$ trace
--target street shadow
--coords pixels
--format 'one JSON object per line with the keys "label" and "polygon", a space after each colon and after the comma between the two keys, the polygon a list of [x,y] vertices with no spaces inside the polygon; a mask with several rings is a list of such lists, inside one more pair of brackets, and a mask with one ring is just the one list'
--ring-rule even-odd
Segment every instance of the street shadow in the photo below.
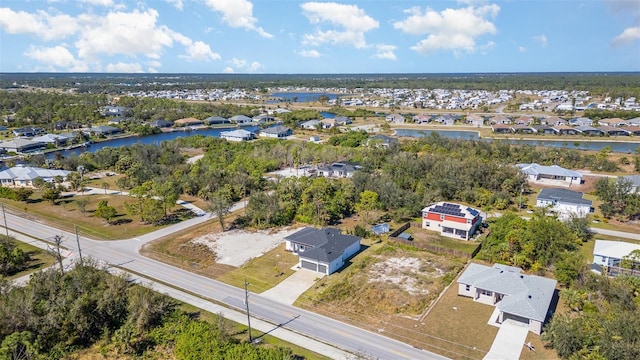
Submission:
{"label": "street shadow", "polygon": [[300,317],[300,315],[296,315],[296,316],[290,319],[285,322],[279,324],[270,330],[258,336],[254,337],[254,339],[259,339],[268,334],[282,327],[283,327],[292,322]]}

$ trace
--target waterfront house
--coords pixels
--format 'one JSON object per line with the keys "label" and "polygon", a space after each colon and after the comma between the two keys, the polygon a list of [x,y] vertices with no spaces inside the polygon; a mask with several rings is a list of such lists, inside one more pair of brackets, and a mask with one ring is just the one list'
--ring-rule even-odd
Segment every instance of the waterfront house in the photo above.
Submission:
{"label": "waterfront house", "polygon": [[104,136],[113,135],[122,132],[122,130],[116,127],[114,127],[106,125],[103,125],[99,126],[93,126],[89,129],[85,129],[82,131],[86,134],[93,134],[99,136]]}
{"label": "waterfront house", "polygon": [[[421,124],[428,123],[432,121],[432,116],[427,114],[420,114],[419,115],[415,115],[412,119],[414,123]],[[404,123],[404,116],[400,115],[398,116],[402,116],[403,120],[402,120]]]}
{"label": "waterfront house", "polygon": [[479,127],[484,125],[485,118],[483,116],[476,114],[469,114],[466,119],[467,124],[471,124],[473,126]]}
{"label": "waterfront house", "polygon": [[159,128],[163,128],[170,127],[174,124],[172,122],[162,119],[157,119],[159,120],[154,120],[150,122],[149,121],[149,126]]}
{"label": "waterfront house", "polygon": [[275,138],[285,138],[292,135],[293,133],[291,129],[287,127],[281,125],[277,125],[262,130],[258,133],[260,137]]}
{"label": "waterfront house", "polygon": [[512,129],[510,125],[498,124],[493,124],[492,126],[491,124],[492,131],[495,133],[503,133],[501,134],[511,133],[512,131]]}
{"label": "waterfront house", "polygon": [[604,134],[611,136],[629,136],[633,133],[624,127],[604,126],[600,126],[598,129],[604,132]]}
{"label": "waterfront house", "polygon": [[575,135],[580,134],[580,131],[573,127],[566,125],[557,125],[552,128],[557,132],[555,133],[557,133],[561,135]]}
{"label": "waterfront house", "polygon": [[186,127],[203,125],[203,121],[195,118],[183,118],[174,121],[174,126],[179,127]]}
{"label": "waterfront house", "polygon": [[253,133],[243,129],[235,129],[237,130],[228,131],[224,131],[220,133],[220,137],[229,141],[232,141],[236,142],[245,141],[251,140],[255,138],[255,135]]}
{"label": "waterfront house", "polygon": [[330,275],[344,266],[345,262],[359,251],[361,238],[356,236],[342,234],[339,229],[331,228],[318,229],[310,227],[306,227],[284,238],[286,250],[298,255],[299,260],[298,267],[318,272],[326,275]]}
{"label": "waterfront house", "polygon": [[580,131],[580,133],[585,135],[592,136],[604,136],[605,132],[597,128],[587,125],[581,125],[574,128],[579,131]]}
{"label": "waterfront house", "polygon": [[623,128],[631,133],[629,134],[636,136],[640,136],[640,126],[626,126]]}
{"label": "waterfront house", "polygon": [[207,125],[218,125],[231,124],[231,120],[218,116],[211,116],[203,120],[203,123]]}
{"label": "waterfront house", "polygon": [[47,134],[32,138],[32,141],[41,142],[47,144],[52,144],[57,147],[67,145],[67,143],[72,141],[74,137],[61,134]]}
{"label": "waterfront house", "polygon": [[489,320],[499,324],[507,320],[512,320],[526,325],[530,331],[536,334],[541,334],[544,324],[551,314],[551,306],[557,282],[555,280],[533,275],[527,275],[522,273],[520,268],[497,264],[489,266],[471,263],[458,278],[458,296],[472,297],[474,301],[497,307],[498,312],[497,317]]}
{"label": "waterfront house", "polygon": [[438,231],[441,235],[458,239],[470,240],[482,223],[482,218],[479,210],[459,204],[444,202],[439,202],[426,207],[422,211],[422,228],[430,230]]}
{"label": "waterfront house", "polygon": [[527,125],[516,124],[510,126],[511,131],[515,133],[527,134],[531,134],[536,133],[536,129],[534,127]]}
{"label": "waterfront house", "polygon": [[0,142],[0,149],[7,152],[24,153],[28,153],[38,151],[44,149],[46,146],[46,144],[42,142],[19,138],[14,139]]}
{"label": "waterfront house", "polygon": [[557,130],[547,125],[536,125],[532,128],[536,130],[534,131],[539,134],[557,134]]}
{"label": "waterfront house", "polygon": [[560,220],[567,220],[573,217],[584,217],[593,211],[592,206],[592,202],[589,200],[583,199],[583,193],[560,188],[545,188],[541,190],[536,199],[536,206],[539,207],[546,208],[557,214]]}
{"label": "waterfront house", "polygon": [[252,124],[253,120],[253,119],[247,116],[243,115],[237,115],[230,118],[229,119],[232,123],[240,125],[247,124]]}

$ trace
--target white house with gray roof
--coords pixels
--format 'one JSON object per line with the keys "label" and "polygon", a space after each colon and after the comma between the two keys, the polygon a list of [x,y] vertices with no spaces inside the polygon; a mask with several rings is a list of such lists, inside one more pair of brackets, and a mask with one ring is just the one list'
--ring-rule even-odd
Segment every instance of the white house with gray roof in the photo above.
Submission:
{"label": "white house with gray roof", "polygon": [[342,234],[339,229],[331,228],[318,229],[309,227],[306,227],[286,237],[286,250],[290,251],[298,255],[299,259],[299,267],[322,273],[329,275],[343,267],[346,260],[350,258],[360,250],[360,244],[361,238],[356,236]]}
{"label": "white house with gray roof", "polygon": [[40,178],[47,182],[52,182],[57,176],[61,176],[64,180],[71,172],[69,171],[53,169],[48,169],[19,165],[14,167],[0,171],[0,185],[7,187],[34,187],[34,183],[35,179]]}
{"label": "white house with gray roof", "polygon": [[583,199],[583,193],[561,188],[546,188],[541,190],[536,199],[536,206],[546,208],[557,214],[560,220],[567,220],[573,217],[586,217],[586,215],[592,212],[592,201]]}
{"label": "white house with gray roof", "polygon": [[550,309],[557,281],[539,276],[521,274],[522,269],[494,263],[493,267],[471,263],[458,279],[458,295],[469,297],[478,302],[496,307],[498,311],[498,318],[491,320],[500,323],[508,319],[514,320],[528,325],[530,331],[537,334],[541,334],[543,325],[550,314]]}
{"label": "white house with gray roof", "polygon": [[610,267],[615,267],[619,266],[623,258],[630,255],[634,251],[640,251],[640,244],[637,244],[619,241],[595,240],[595,244],[593,252],[593,263],[598,265]]}
{"label": "white house with gray roof", "polygon": [[535,163],[527,164],[523,163],[514,165],[522,170],[521,171],[526,177],[528,181],[544,184],[570,187],[572,185],[580,185],[582,182],[582,174],[576,171],[566,169],[557,165],[546,166]]}
{"label": "white house with gray roof", "polygon": [[225,131],[224,131],[220,133],[220,137],[229,141],[236,141],[234,142],[246,141],[254,139],[255,135],[251,132],[243,129],[235,129],[237,130]]}

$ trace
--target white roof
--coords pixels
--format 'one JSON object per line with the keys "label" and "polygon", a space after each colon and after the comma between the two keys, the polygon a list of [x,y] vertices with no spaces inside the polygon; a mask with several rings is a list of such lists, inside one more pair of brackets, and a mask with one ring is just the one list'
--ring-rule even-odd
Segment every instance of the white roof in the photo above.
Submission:
{"label": "white roof", "polygon": [[242,129],[236,129],[238,130],[226,131],[220,133],[220,137],[225,137],[244,138],[250,138],[252,134],[252,133],[246,130]]}
{"label": "white roof", "polygon": [[541,174],[557,176],[574,177],[582,178],[582,174],[576,171],[566,169],[557,165],[548,166],[540,165],[536,163],[530,164],[516,164],[515,166],[521,169],[522,172],[528,175],[539,175]]}
{"label": "white roof", "polygon": [[640,250],[640,244],[636,244],[619,241],[597,240],[596,239],[593,254],[598,255],[604,256],[612,258],[621,259],[625,256],[629,255],[632,251],[636,250]]}
{"label": "white roof", "polygon": [[0,171],[0,179],[28,180],[32,180],[36,178],[50,179],[59,176],[65,177],[72,172],[69,171],[53,169],[48,169],[32,167],[20,166],[16,166],[11,168]]}

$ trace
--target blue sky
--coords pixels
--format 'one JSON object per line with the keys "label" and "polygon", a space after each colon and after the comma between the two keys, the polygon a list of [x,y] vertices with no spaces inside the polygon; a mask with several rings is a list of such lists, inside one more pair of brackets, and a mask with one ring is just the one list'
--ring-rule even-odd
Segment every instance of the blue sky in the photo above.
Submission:
{"label": "blue sky", "polygon": [[253,0],[158,0],[136,1],[100,0],[3,0],[0,4],[0,72],[49,72],[272,73],[302,74],[326,73],[554,72],[559,71],[640,71],[640,0],[534,0],[487,1],[479,0],[440,1],[380,0],[339,1]]}

